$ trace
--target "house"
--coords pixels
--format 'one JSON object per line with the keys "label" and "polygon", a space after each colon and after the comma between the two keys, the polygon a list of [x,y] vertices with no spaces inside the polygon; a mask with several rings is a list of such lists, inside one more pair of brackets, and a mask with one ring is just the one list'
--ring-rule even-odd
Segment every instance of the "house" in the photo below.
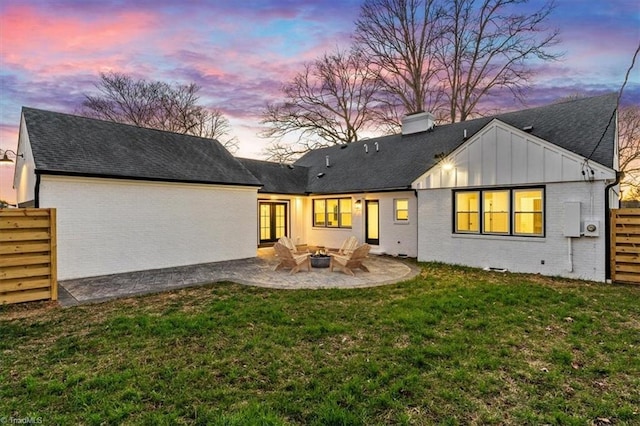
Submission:
{"label": "house", "polygon": [[259,181],[217,142],[206,139],[23,107],[17,151],[25,156],[15,163],[14,185],[20,206],[53,207],[57,208],[58,276],[59,280],[251,257],[256,255],[256,237],[253,231],[257,219],[255,207]]}
{"label": "house", "polygon": [[[17,164],[14,184],[21,203],[33,202],[42,207],[58,207],[61,250],[59,272],[63,278],[255,256],[257,246],[267,246],[286,234],[299,244],[336,247],[351,235],[374,246],[372,252],[450,263],[604,281],[607,277],[608,209],[616,206],[617,165],[616,98],[615,94],[576,100],[435,127],[432,114],[423,113],[405,117],[402,133],[311,151],[291,165],[231,157],[214,141],[25,108],[22,117],[19,152],[25,152],[24,162]],[[166,250],[151,263],[140,252],[154,252],[158,245],[175,248],[175,255]],[[76,268],[75,254],[106,265]],[[110,258],[135,258],[122,266]],[[108,247],[100,248],[103,237],[110,241]],[[101,222],[99,233],[94,231],[96,219]],[[193,230],[207,229],[206,236]],[[127,222],[121,231],[115,225]],[[117,252],[125,245],[124,255]]]}

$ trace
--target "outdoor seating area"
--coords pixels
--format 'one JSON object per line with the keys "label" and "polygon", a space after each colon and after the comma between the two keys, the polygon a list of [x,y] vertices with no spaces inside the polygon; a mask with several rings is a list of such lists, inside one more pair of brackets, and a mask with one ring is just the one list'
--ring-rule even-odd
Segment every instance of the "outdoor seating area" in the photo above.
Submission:
{"label": "outdoor seating area", "polygon": [[311,271],[311,268],[328,268],[332,273],[336,267],[340,269],[347,275],[355,276],[354,269],[359,269],[365,272],[369,272],[369,269],[362,263],[368,256],[371,247],[367,243],[360,245],[356,237],[352,236],[346,239],[336,253],[321,248],[313,253],[308,248],[304,251],[299,250],[290,238],[283,236],[273,246],[274,252],[279,261],[274,270],[289,269],[291,275],[297,273],[304,267],[307,271]]}

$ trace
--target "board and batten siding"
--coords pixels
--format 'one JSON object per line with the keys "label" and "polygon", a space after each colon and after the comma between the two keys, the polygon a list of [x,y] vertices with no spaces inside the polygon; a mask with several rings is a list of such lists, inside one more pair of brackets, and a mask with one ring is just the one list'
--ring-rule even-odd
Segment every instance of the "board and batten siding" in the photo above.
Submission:
{"label": "board and batten siding", "polygon": [[257,220],[256,204],[257,188],[244,187],[152,182],[42,175],[40,186],[40,207],[56,207],[58,215],[58,279],[62,280],[151,269],[255,257],[257,244],[256,226]]}
{"label": "board and batten siding", "polygon": [[442,166],[435,166],[413,182],[413,189],[424,189],[504,185],[525,185],[541,183],[581,181],[585,180],[584,170],[591,180],[615,180],[615,171],[592,161],[586,163],[583,157],[557,146],[526,132],[508,125],[498,120],[493,120],[487,126],[442,160],[442,164],[448,164],[453,167],[449,170]]}

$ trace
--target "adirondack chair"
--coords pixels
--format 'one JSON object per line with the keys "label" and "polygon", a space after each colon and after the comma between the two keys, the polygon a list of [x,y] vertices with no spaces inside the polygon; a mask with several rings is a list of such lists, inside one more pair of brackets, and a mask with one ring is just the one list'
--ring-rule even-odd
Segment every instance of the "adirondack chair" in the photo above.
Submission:
{"label": "adirondack chair", "polygon": [[349,256],[344,256],[337,254],[331,254],[330,270],[333,271],[334,267],[338,266],[342,267],[343,273],[355,276],[353,269],[358,268],[366,272],[369,272],[368,268],[362,263],[366,258],[370,250],[370,245],[364,244],[356,248]]}
{"label": "adirondack chair", "polygon": [[341,247],[338,252],[339,255],[346,256],[350,255],[358,246],[358,241],[356,237],[355,236],[351,236],[344,241]]}
{"label": "adirondack chair", "polygon": [[275,243],[273,247],[277,256],[280,260],[280,263],[276,266],[275,271],[284,268],[291,268],[290,274],[293,274],[299,271],[302,266],[305,266],[309,272],[311,268],[310,257],[309,259],[310,253],[294,255],[289,248],[280,243]]}
{"label": "adirondack chair", "polygon": [[299,251],[291,239],[292,238],[290,238],[286,236],[282,236],[277,242],[281,244],[290,250],[292,254],[296,255],[297,254],[302,254],[307,252],[305,252]]}

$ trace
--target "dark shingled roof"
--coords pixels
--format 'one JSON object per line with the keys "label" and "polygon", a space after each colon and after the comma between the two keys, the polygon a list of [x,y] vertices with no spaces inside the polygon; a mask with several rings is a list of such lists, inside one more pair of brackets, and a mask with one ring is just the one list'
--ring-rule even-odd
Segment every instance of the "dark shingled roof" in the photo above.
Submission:
{"label": "dark shingled roof", "polygon": [[[526,126],[532,126],[531,134],[587,158],[593,153],[591,160],[613,169],[615,137],[615,123],[611,123],[602,140],[598,143],[617,105],[616,94],[601,96],[570,101],[435,127],[432,131],[403,136],[398,134],[315,150],[304,155],[294,165],[309,167],[309,183],[306,192],[322,194],[388,190],[409,188],[413,181],[436,164],[435,156],[441,153],[449,154],[465,142],[463,137],[465,128],[469,139],[495,118],[520,130]],[[329,156],[330,167],[326,167],[326,156]],[[368,144],[369,152],[365,153],[364,144]],[[374,147],[377,142],[379,151]]]}
{"label": "dark shingled roof", "polygon": [[272,193],[281,194],[302,195],[306,193],[308,174],[308,168],[258,160],[242,158],[237,158],[249,171],[261,181],[264,186],[258,191],[261,193]]}
{"label": "dark shingled roof", "polygon": [[22,111],[35,161],[36,172],[165,181],[260,186],[260,182],[218,142],[214,140],[144,128],[83,117],[23,107]]}

